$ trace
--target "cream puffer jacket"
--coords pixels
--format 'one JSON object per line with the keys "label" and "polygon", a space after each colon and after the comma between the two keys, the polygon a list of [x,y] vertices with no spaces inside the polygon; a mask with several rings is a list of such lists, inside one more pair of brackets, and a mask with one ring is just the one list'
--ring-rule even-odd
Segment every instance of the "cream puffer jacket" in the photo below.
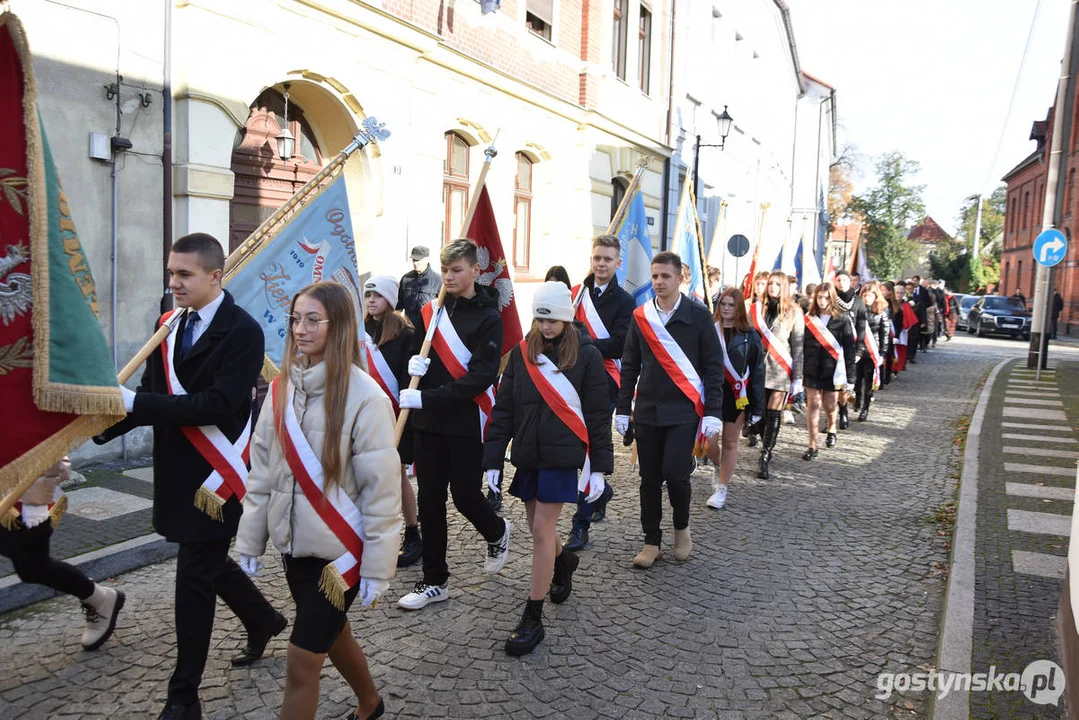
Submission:
{"label": "cream puffer jacket", "polygon": [[[376,382],[359,368],[352,367],[340,447],[344,460],[340,485],[362,514],[363,551],[360,572],[363,577],[387,581],[395,576],[401,521],[401,468],[395,440],[395,422],[391,403]],[[240,554],[262,556],[269,538],[282,554],[335,560],[346,550],[306,498],[287,463],[275,431],[272,399],[270,394],[257,422],[251,446],[251,465],[235,547]],[[294,406],[302,431],[315,454],[320,457],[325,437],[325,362],[306,368],[306,358],[295,363],[290,374],[295,388]]]}

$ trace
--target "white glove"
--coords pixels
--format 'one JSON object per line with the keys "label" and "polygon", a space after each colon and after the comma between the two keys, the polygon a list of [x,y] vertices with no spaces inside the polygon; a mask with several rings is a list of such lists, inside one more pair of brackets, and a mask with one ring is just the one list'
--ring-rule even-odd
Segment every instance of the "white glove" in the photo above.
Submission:
{"label": "white glove", "polygon": [[855,385],[853,384],[848,383],[846,386],[845,391],[850,394],[856,393],[855,392]]}
{"label": "white glove", "polygon": [[713,416],[705,416],[702,421],[701,428],[703,434],[710,439],[720,434],[722,430],[722,422],[717,418]]}
{"label": "white glove", "polygon": [[485,472],[485,480],[488,487],[496,495],[501,493],[499,486],[500,471],[496,469],[490,469]]}
{"label": "white glove", "polygon": [[240,554],[240,560],[239,565],[243,572],[250,577],[261,577],[260,571],[264,566],[257,556],[253,556]]}
{"label": "white glove", "polygon": [[23,504],[21,511],[21,516],[22,524],[27,528],[32,528],[49,519],[49,510],[47,505],[43,505]]}
{"label": "white glove", "polygon": [[792,380],[790,387],[789,393],[790,397],[795,397],[800,393],[804,391],[802,378]]}
{"label": "white glove", "polygon": [[380,597],[389,588],[389,581],[361,577],[358,594],[363,607],[369,607],[376,606]]}
{"label": "white glove", "polygon": [[408,365],[408,374],[413,377],[423,377],[426,373],[431,362],[429,358],[423,358],[419,355],[415,355],[410,358]]}
{"label": "white glove", "polygon": [[420,390],[410,389],[405,389],[400,392],[399,405],[401,409],[422,409],[422,394]]}
{"label": "white glove", "polygon": [[628,430],[629,424],[629,416],[621,415],[616,415],[614,419],[615,429],[621,436],[625,436]]}
{"label": "white glove", "polygon": [[136,394],[135,392],[122,385],[119,388],[124,402],[125,410],[129,413],[133,411],[133,407]]}
{"label": "white glove", "polygon": [[605,481],[602,473],[596,472],[592,472],[589,477],[589,491],[585,499],[586,503],[595,503],[601,496],[605,489]]}
{"label": "white glove", "polygon": [[750,421],[751,425],[755,425],[760,422],[762,416],[758,415],[751,416]]}

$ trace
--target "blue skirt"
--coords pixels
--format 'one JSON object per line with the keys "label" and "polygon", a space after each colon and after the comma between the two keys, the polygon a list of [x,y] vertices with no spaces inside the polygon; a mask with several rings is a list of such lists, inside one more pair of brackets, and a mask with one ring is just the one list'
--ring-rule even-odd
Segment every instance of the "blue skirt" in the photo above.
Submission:
{"label": "blue skirt", "polygon": [[578,484],[579,471],[575,468],[561,468],[557,469],[524,470],[517,469],[508,492],[523,501],[536,500],[547,503],[576,503],[578,498]]}

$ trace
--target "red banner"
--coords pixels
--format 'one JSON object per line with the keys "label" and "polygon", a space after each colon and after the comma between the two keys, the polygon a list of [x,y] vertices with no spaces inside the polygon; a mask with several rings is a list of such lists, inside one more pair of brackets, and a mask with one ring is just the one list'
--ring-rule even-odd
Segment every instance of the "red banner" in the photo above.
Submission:
{"label": "red banner", "polygon": [[498,307],[502,317],[503,331],[502,354],[506,354],[524,338],[516,305],[516,300],[506,258],[498,231],[493,209],[486,186],[483,186],[477,207],[466,237],[476,242],[479,248],[478,257],[481,273],[477,281],[479,284],[493,287],[498,293]]}

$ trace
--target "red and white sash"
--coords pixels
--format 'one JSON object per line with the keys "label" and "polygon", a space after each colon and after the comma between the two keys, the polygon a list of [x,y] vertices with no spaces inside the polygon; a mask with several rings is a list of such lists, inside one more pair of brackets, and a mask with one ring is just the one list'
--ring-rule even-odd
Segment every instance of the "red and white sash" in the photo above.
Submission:
{"label": "red and white sash", "polygon": [[715,326],[720,343],[723,351],[724,371],[726,381],[735,393],[735,405],[738,410],[745,409],[749,403],[747,393],[748,381],[750,374],[750,367],[747,359],[745,371],[740,374],[736,371],[728,353],[724,334],[721,324],[717,322]]}
{"label": "red and white sash", "polygon": [[666,329],[653,302],[648,302],[635,309],[633,315],[641,334],[666,373],[681,391],[694,405],[698,416],[703,418],[704,410],[705,389],[701,378],[685,353]]}
{"label": "red and white sash", "polygon": [[527,340],[522,340],[519,346],[525,366],[532,381],[548,406],[555,414],[585,446],[585,458],[578,484],[578,490],[587,493],[589,488],[590,468],[590,446],[588,432],[583,413],[583,408],[579,394],[570,381],[546,355],[540,353],[537,358],[538,364],[534,365],[527,359]]}
{"label": "red and white sash", "polygon": [[368,332],[364,329],[364,346],[367,362],[368,373],[384,391],[391,400],[395,414],[399,414],[399,403],[400,389],[396,378],[377,344],[373,340]]}
{"label": "red and white sash", "polygon": [[[593,339],[608,339],[610,335],[594,305],[592,298],[587,286],[579,285],[572,289],[579,299],[575,302],[575,319],[583,323]],[[604,358],[603,363],[606,370],[619,388],[621,383],[620,379],[621,361],[617,359]]]}
{"label": "red and white sash", "polygon": [[834,335],[830,332],[825,324],[817,316],[805,315],[805,328],[812,333],[819,343],[832,357],[837,362],[833,376],[833,383],[836,390],[844,389],[848,383],[844,358],[844,352]]}
{"label": "red and white sash", "polygon": [[754,302],[750,308],[749,317],[755,329],[760,333],[765,349],[786,373],[788,377],[792,376],[793,361],[788,344],[781,341],[771,330],[765,320],[762,305],[758,302]]}
{"label": "red and white sash", "polygon": [[875,336],[869,327],[867,322],[867,327],[864,336],[864,343],[866,347],[868,355],[874,364],[873,389],[879,389],[880,385],[880,369],[884,362],[884,359],[881,353]]}
{"label": "red and white sash", "polygon": [[[432,346],[443,364],[454,379],[459,379],[467,373],[467,367],[472,355],[457,333],[447,313],[439,311],[437,328],[432,338]],[[478,408],[481,439],[485,437],[486,431],[495,400],[494,385],[472,399]],[[431,301],[420,310],[426,326],[430,327],[434,310],[435,301]]]}
{"label": "red and white sash", "polygon": [[[233,443],[218,427],[211,425],[180,428],[185,436],[213,469],[197,491],[194,500],[195,506],[216,520],[223,520],[222,507],[231,496],[242,502],[246,491],[250,447],[251,421],[249,417],[238,439]],[[170,333],[163,342],[162,353],[167,386],[171,395],[184,395],[189,394],[177,378],[174,361],[178,333]],[[161,317],[162,325],[176,313],[185,311],[177,308]]]}
{"label": "red and white sash", "polygon": [[[331,488],[326,487],[321,461],[305,437],[295,412],[294,401],[295,390],[290,381],[286,388],[284,407],[273,407],[275,420],[283,413],[283,432],[279,437],[286,462],[310,505],[345,548],[345,553],[325,566],[318,587],[335,607],[344,611],[344,594],[359,582],[363,547],[363,518],[359,510],[338,482]],[[278,383],[282,381],[279,376],[272,382],[270,396],[276,399]],[[337,438],[326,438],[326,442],[336,442]]]}

